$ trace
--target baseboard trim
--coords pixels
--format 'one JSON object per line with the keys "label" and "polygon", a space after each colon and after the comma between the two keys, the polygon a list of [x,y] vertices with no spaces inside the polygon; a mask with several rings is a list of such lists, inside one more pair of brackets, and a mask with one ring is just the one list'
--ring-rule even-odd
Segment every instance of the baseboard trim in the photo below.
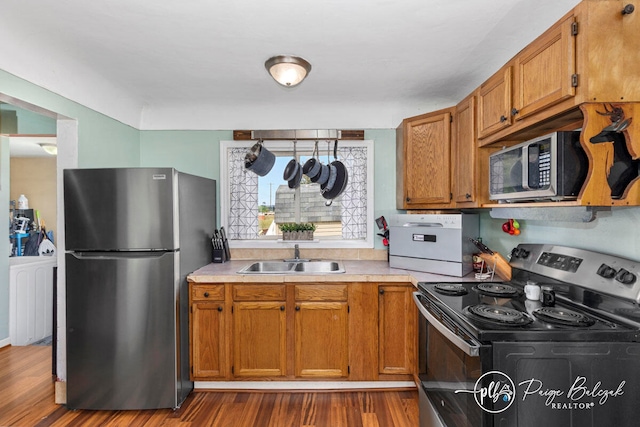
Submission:
{"label": "baseboard trim", "polygon": [[0,348],[2,348],[11,345],[11,341],[10,338],[5,338],[7,339],[0,340]]}
{"label": "baseboard trim", "polygon": [[288,391],[295,390],[316,391],[339,390],[389,389],[416,389],[416,384],[411,381],[328,381],[324,382],[314,381],[197,381],[193,383],[195,390],[276,390]]}

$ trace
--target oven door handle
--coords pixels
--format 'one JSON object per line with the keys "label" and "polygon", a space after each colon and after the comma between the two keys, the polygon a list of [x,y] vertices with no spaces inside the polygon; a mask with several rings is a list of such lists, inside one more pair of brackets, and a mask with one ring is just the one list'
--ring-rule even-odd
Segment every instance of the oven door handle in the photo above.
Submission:
{"label": "oven door handle", "polygon": [[438,331],[457,347],[468,355],[474,357],[479,356],[479,351],[481,344],[473,340],[465,340],[457,335],[444,325],[425,308],[419,300],[420,292],[413,292],[413,299],[420,312],[434,328]]}

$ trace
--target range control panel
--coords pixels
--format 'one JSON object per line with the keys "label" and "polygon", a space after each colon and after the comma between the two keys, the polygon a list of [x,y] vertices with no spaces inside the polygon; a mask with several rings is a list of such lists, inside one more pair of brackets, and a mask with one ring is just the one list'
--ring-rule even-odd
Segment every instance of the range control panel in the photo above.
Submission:
{"label": "range control panel", "polygon": [[543,265],[552,268],[564,271],[576,272],[583,260],[580,258],[559,254],[547,252],[543,252],[537,260],[537,264]]}
{"label": "range control panel", "polygon": [[640,302],[640,281],[638,277],[640,273],[640,262],[587,250],[554,245],[536,244],[521,244],[511,251],[510,265],[515,268],[535,273],[597,291]]}

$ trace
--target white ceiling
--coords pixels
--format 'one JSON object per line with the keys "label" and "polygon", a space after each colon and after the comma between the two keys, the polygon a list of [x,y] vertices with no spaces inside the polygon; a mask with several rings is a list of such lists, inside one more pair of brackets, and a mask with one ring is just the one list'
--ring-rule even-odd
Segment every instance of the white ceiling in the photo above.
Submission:
{"label": "white ceiling", "polygon": [[[139,129],[370,128],[395,128],[403,118],[455,104],[576,4],[578,0],[186,0],[178,1],[154,0],[2,0],[0,20],[0,68]],[[264,68],[265,59],[278,54],[294,54],[306,58],[314,67],[306,80],[296,88],[284,88],[275,83]]]}

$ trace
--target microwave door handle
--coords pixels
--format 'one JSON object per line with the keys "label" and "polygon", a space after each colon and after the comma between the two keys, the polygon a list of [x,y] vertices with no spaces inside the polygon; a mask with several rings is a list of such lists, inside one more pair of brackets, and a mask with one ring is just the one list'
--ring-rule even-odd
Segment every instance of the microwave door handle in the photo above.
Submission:
{"label": "microwave door handle", "polygon": [[414,301],[420,312],[434,328],[438,331],[457,347],[468,355],[474,357],[479,355],[480,344],[475,342],[475,341],[471,344],[451,331],[431,314],[426,309],[419,300],[420,292],[414,292],[413,297]]}
{"label": "microwave door handle", "polygon": [[526,190],[533,190],[529,185],[529,156],[528,147],[521,147],[522,170],[522,187]]}

